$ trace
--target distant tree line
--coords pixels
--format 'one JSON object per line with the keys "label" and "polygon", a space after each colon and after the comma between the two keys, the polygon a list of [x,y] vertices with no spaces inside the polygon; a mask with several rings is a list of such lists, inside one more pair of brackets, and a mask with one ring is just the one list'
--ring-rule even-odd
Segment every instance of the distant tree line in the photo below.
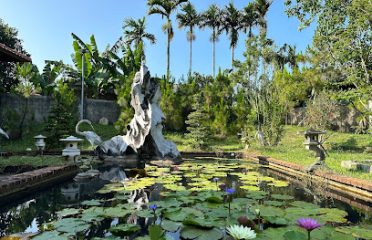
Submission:
{"label": "distant tree line", "polygon": [[[356,131],[362,133],[367,132],[370,123],[368,117],[372,114],[367,102],[371,99],[372,86],[371,81],[371,21],[368,13],[372,12],[371,5],[368,0],[340,1],[285,0],[286,12],[289,16],[298,18],[303,29],[316,20],[316,29],[312,44],[305,53],[298,52],[295,46],[286,44],[279,46],[267,36],[268,23],[266,17],[272,3],[270,0],[254,0],[242,9],[237,9],[232,2],[222,8],[212,4],[203,12],[198,13],[191,2],[186,0],[148,0],[148,15],[160,15],[165,21],[162,28],[167,37],[167,66],[165,77],[158,79],[163,95],[162,106],[166,116],[166,129],[170,131],[189,132],[189,137],[194,138],[196,146],[210,136],[223,137],[240,134],[251,140],[257,137],[262,145],[275,145],[279,143],[287,113],[295,106],[309,106],[305,124],[323,129],[330,126],[315,118],[317,112],[329,113],[333,108],[324,108],[321,102],[342,103],[361,112],[360,125]],[[130,87],[134,73],[138,70],[145,55],[145,43],[156,44],[156,37],[146,30],[146,17],[135,20],[130,18],[123,20],[123,36],[103,51],[99,51],[93,34],[88,42],[84,42],[77,35],[72,34],[74,51],[72,55],[73,65],[67,65],[60,61],[47,61],[41,74],[37,68],[29,64],[17,66],[13,64],[0,64],[1,92],[17,92],[27,96],[34,93],[53,95],[59,84],[67,84],[71,89],[78,88],[83,64],[87,97],[116,99],[123,110],[116,126],[123,130],[133,114],[130,105]],[[171,77],[170,62],[170,45],[174,35],[172,19],[174,13],[179,27],[187,29],[187,39],[190,45],[189,68],[187,77],[176,80]],[[212,32],[210,38],[213,50],[211,76],[192,72],[192,51],[196,28],[209,28]],[[217,71],[215,61],[216,43],[221,33],[226,33],[230,41],[232,69]],[[1,21],[0,28],[0,41],[23,52],[17,31]],[[234,53],[240,36],[244,36],[246,46],[243,59],[235,60]]]}

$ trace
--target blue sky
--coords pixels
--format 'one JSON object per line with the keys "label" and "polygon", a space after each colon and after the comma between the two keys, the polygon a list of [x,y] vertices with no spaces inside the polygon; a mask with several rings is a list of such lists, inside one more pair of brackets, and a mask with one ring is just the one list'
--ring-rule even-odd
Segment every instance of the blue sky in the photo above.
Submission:
{"label": "blue sky", "polygon": [[[33,61],[41,70],[44,65],[44,60],[62,60],[66,63],[71,63],[71,53],[73,53],[71,31],[85,41],[89,41],[90,34],[94,34],[101,51],[109,44],[113,44],[122,34],[122,22],[127,17],[140,18],[147,14],[146,0],[65,0],[61,1],[53,0],[1,0],[0,16],[5,22],[19,30],[19,36],[23,41],[24,48],[31,54]],[[285,13],[284,0],[274,0],[267,17],[268,21],[268,37],[273,39],[278,46],[287,43],[296,45],[299,51],[304,51],[311,42],[314,31],[314,26],[298,32],[298,21],[294,18],[288,18]],[[164,21],[157,15],[147,16],[147,27],[149,32],[155,34],[158,42],[154,45],[146,44],[147,64],[153,75],[163,75],[166,70],[166,35],[160,30]],[[196,30],[196,39],[193,50],[193,70],[205,74],[211,74],[212,68],[212,46],[209,39],[211,33],[210,29]],[[188,73],[188,43],[186,39],[186,29],[177,29],[177,24],[174,20],[175,35],[171,45],[171,74],[177,78]],[[231,67],[231,52],[227,37],[223,34],[217,44],[216,64],[223,69]],[[199,12],[207,9],[210,4],[215,3],[221,7],[228,4],[231,0],[191,0]],[[246,35],[241,32],[239,42],[235,55],[237,59],[242,59],[245,46]],[[235,6],[240,9],[247,5],[248,0],[234,0]]]}

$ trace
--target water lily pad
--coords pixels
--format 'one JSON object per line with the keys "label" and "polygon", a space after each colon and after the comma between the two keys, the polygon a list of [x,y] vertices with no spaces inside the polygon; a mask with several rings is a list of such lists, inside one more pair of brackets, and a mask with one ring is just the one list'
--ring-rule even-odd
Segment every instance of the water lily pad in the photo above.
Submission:
{"label": "water lily pad", "polygon": [[276,180],[270,183],[268,183],[268,185],[278,187],[286,187],[290,184],[288,182],[279,180]]}
{"label": "water lily pad", "polygon": [[169,209],[165,212],[164,217],[168,219],[173,221],[180,222],[184,220],[189,216],[199,217],[203,217],[204,215],[201,211],[191,208],[180,208],[176,209]]}
{"label": "water lily pad", "polygon": [[240,186],[240,188],[245,190],[252,191],[258,191],[261,189],[257,186],[249,185],[242,185],[244,186]]}
{"label": "water lily pad", "polygon": [[185,187],[181,185],[171,184],[164,184],[166,185],[162,185],[167,189],[173,191],[183,191],[187,189]]}
{"label": "water lily pad", "polygon": [[165,230],[170,232],[174,232],[177,231],[182,224],[180,223],[168,220],[167,221],[166,219],[161,222],[161,227]]}
{"label": "water lily pad", "polygon": [[120,224],[110,228],[109,231],[115,235],[127,235],[136,232],[140,230],[140,226],[135,224]]}
{"label": "water lily pad", "polygon": [[204,192],[199,192],[197,195],[199,200],[202,201],[204,201],[216,203],[221,203],[223,199],[222,200],[223,195],[223,192],[209,191],[202,191]]}
{"label": "water lily pad", "polygon": [[291,222],[286,219],[280,216],[267,216],[266,218],[265,216],[265,220],[271,223],[271,224],[278,225],[282,225],[282,226],[290,224],[290,223]]}
{"label": "water lily pad", "polygon": [[[298,231],[298,227],[296,226],[288,226],[290,227],[271,228],[269,228],[265,230],[257,236],[256,240],[286,240],[288,239],[284,238],[284,234],[285,234],[290,231]],[[303,238],[301,239],[295,239],[298,240],[304,240],[307,238]]]}
{"label": "water lily pad", "polygon": [[159,201],[154,201],[149,203],[149,205],[153,205],[153,204],[157,205],[158,208],[165,208],[178,207],[182,205],[183,204],[182,202],[175,199],[165,199],[167,200]]}
{"label": "water lily pad", "polygon": [[153,211],[148,209],[144,209],[144,210],[137,211],[136,214],[137,216],[145,218],[153,217],[154,216]]}
{"label": "water lily pad", "polygon": [[188,239],[205,240],[209,240],[213,239],[214,240],[218,240],[222,238],[223,237],[222,232],[217,229],[208,229],[210,230],[205,229],[201,229],[189,226],[182,228],[180,235],[181,234],[182,239]]}
{"label": "water lily pad", "polygon": [[91,199],[93,200],[88,200],[81,202],[81,205],[90,206],[99,206],[103,203],[102,202],[101,200]]}
{"label": "water lily pad", "polygon": [[114,236],[107,236],[103,238],[96,237],[91,240],[121,240],[122,238]]}
{"label": "water lily pad", "polygon": [[81,215],[81,219],[86,222],[94,222],[101,221],[105,218],[101,217],[104,213],[104,208],[102,207],[92,207],[83,211]]}
{"label": "water lily pad", "polygon": [[216,225],[212,222],[207,220],[208,219],[200,218],[195,218],[188,217],[181,223],[186,226],[194,226],[194,227],[210,229],[214,227]]}
{"label": "water lily pad", "polygon": [[52,240],[50,239],[57,240],[70,240],[69,235],[63,234],[57,231],[46,231],[33,237],[31,238],[34,240]]}
{"label": "water lily pad", "polygon": [[256,191],[252,192],[248,192],[246,195],[246,197],[252,199],[256,200],[260,200],[266,198],[266,197],[268,194],[267,192],[261,191]]}
{"label": "water lily pad", "polygon": [[287,232],[283,235],[284,239],[289,240],[295,240],[306,239],[307,237],[303,232],[295,231],[289,231]]}
{"label": "water lily pad", "polygon": [[284,210],[280,208],[272,206],[255,206],[254,209],[260,209],[260,212],[261,216],[265,217],[270,216],[275,216],[273,217],[280,216],[284,216]]}
{"label": "water lily pad", "polygon": [[347,234],[354,237],[366,239],[372,239],[372,228],[367,229],[367,228],[362,227],[358,226],[346,226],[344,227],[339,227],[335,229],[336,231]]}
{"label": "water lily pad", "polygon": [[317,217],[320,221],[325,223],[328,222],[332,222],[343,223],[347,222],[346,216],[348,215],[347,212],[344,211],[336,208],[321,208],[317,210]]}
{"label": "water lily pad", "polygon": [[90,225],[90,224],[78,218],[64,218],[60,220],[59,220],[53,224],[56,230],[60,232],[71,234],[75,235],[77,232],[81,232],[86,230],[89,229]]}
{"label": "water lily pad", "polygon": [[150,226],[149,227],[149,235],[151,240],[162,240],[166,238],[163,237],[164,233],[163,229],[158,225],[152,225]]}
{"label": "water lily pad", "polygon": [[80,209],[70,208],[66,208],[61,211],[59,211],[58,210],[57,215],[62,218],[70,216],[74,216],[80,213],[81,211]]}
{"label": "water lily pad", "polygon": [[310,203],[302,201],[293,201],[295,202],[291,202],[290,205],[301,208],[317,209],[320,208],[317,205]]}
{"label": "water lily pad", "polygon": [[126,209],[124,209],[120,207],[107,207],[109,208],[104,208],[103,213],[100,215],[104,217],[114,218],[118,217],[116,218],[124,217],[130,214],[133,211]]}
{"label": "water lily pad", "polygon": [[285,205],[285,203],[284,202],[276,201],[271,201],[269,200],[264,202],[266,206],[267,205],[279,207]]}
{"label": "water lily pad", "polygon": [[293,196],[278,194],[273,194],[272,193],[271,198],[279,200],[291,200],[295,198]]}

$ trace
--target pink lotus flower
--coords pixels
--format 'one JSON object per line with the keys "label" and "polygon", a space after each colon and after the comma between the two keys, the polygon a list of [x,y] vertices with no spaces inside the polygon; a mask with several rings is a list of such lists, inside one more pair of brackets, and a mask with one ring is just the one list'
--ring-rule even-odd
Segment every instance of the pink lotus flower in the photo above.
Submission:
{"label": "pink lotus flower", "polygon": [[311,231],[320,227],[321,227],[321,225],[317,220],[310,218],[301,218],[297,220],[297,225],[302,228],[307,230],[308,236],[308,240],[312,239],[310,237],[310,235]]}
{"label": "pink lotus flower", "polygon": [[321,225],[317,220],[310,218],[301,218],[297,220],[297,225],[302,228],[307,229],[305,230],[311,231],[320,227],[321,227]]}

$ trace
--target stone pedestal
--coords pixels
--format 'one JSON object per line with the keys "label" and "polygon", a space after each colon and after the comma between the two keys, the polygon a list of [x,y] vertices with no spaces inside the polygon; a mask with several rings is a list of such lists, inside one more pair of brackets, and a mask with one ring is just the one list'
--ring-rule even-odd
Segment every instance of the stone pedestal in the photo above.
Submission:
{"label": "stone pedestal", "polygon": [[64,139],[60,139],[61,142],[65,143],[65,149],[63,149],[62,154],[62,156],[68,157],[69,159],[73,159],[77,156],[80,156],[80,150],[78,147],[78,143],[83,141],[82,139],[74,137],[75,136],[70,136]]}
{"label": "stone pedestal", "polygon": [[342,167],[349,170],[359,171],[368,173],[372,174],[372,160],[370,160],[360,161],[362,162],[349,160],[347,161],[342,161],[341,163],[341,167]]}

